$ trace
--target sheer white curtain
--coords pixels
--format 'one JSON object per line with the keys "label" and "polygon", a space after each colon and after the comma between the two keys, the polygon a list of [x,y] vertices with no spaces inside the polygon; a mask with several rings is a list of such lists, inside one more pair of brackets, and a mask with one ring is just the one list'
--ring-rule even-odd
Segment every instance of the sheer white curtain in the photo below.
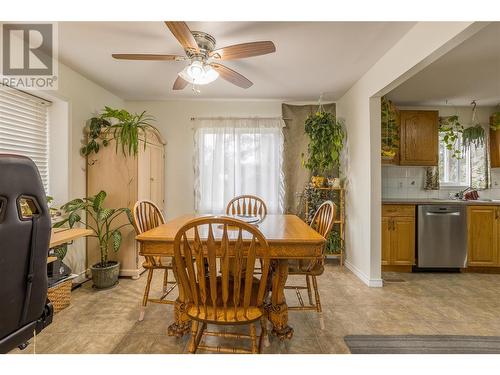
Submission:
{"label": "sheer white curtain", "polygon": [[268,213],[282,213],[284,205],[284,181],[282,168],[283,140],[283,134],[282,129],[285,125],[283,120],[279,118],[250,118],[246,119],[232,118],[215,118],[211,119],[194,119],[195,129],[195,158],[194,162],[195,174],[195,210],[200,213],[224,213],[228,202],[235,196],[245,194],[257,195],[264,200],[268,208]]}

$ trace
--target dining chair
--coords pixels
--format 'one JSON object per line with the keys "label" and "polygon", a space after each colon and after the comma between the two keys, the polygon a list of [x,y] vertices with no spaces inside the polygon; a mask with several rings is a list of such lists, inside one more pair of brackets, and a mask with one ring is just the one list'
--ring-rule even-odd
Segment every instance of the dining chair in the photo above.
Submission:
{"label": "dining chair", "polygon": [[[289,306],[288,310],[314,310],[318,312],[321,329],[324,329],[324,322],[322,314],[322,310],[319,291],[318,288],[317,277],[323,274],[324,270],[324,247],[321,259],[307,260],[289,260],[289,276],[299,275],[300,276],[305,276],[306,280],[306,285],[286,285],[284,289],[295,289],[300,306]],[[315,213],[311,222],[309,225],[325,238],[328,238],[334,223],[336,215],[336,205],[331,201],[325,201],[319,207]],[[305,305],[301,295],[300,290],[307,289],[309,304]],[[313,299],[313,291],[314,293],[314,302]]]}
{"label": "dining chair", "polygon": [[[176,300],[169,300],[165,298],[173,291],[177,284],[175,281],[169,281],[168,275],[169,270],[173,272],[172,260],[170,259],[158,256],[145,256],[145,260],[142,267],[148,271],[146,284],[139,319],[141,322],[144,318],[147,302],[165,304],[174,304]],[[164,217],[159,208],[153,202],[146,200],[136,202],[133,211],[134,225],[137,235],[165,223]],[[150,288],[154,270],[164,270],[162,294],[160,298],[149,298]]]}
{"label": "dining chair", "polygon": [[267,207],[263,199],[257,196],[251,195],[240,195],[230,200],[226,208],[226,215],[238,215],[259,216],[263,218],[267,215]]}
{"label": "dining chair", "polygon": [[[264,301],[269,291],[268,279],[270,264],[268,243],[262,233],[255,227],[237,219],[211,216],[191,220],[178,230],[174,240],[174,257],[180,288],[185,300],[185,311],[192,320],[191,337],[188,349],[190,353],[195,353],[199,349],[227,353],[261,353],[263,341],[267,336],[266,317],[264,309]],[[211,346],[199,342],[206,336],[222,337],[236,339],[250,339],[252,349],[222,346]],[[250,334],[220,331],[207,331],[207,324],[223,326],[234,325],[248,325]],[[262,273],[260,279],[253,276],[256,259],[262,260]],[[260,337],[257,336],[256,322],[260,322]]]}

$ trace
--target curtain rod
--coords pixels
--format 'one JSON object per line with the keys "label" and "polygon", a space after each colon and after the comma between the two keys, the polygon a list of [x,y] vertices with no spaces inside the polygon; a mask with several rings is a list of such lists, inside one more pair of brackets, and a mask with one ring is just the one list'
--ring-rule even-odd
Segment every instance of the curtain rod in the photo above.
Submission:
{"label": "curtain rod", "polygon": [[52,104],[52,101],[43,98],[26,91],[21,90],[16,88],[11,87],[8,85],[1,83],[0,82],[0,86],[2,86],[12,90],[20,92],[33,98],[32,100],[39,102],[38,101],[38,100],[42,101],[42,104],[47,105],[47,104],[50,105]]}
{"label": "curtain rod", "polygon": [[191,117],[191,121],[198,120],[211,120],[215,119],[226,120],[242,120],[249,119],[266,120],[273,119],[288,120],[292,120],[289,118],[284,118],[280,116],[277,116],[273,117]]}

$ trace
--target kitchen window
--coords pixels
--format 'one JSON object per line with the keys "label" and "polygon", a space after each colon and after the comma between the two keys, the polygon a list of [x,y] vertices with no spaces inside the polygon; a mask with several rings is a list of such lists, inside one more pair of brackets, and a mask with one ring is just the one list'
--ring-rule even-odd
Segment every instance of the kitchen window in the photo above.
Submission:
{"label": "kitchen window", "polygon": [[[446,145],[443,139],[445,133],[439,133],[439,167],[440,185],[444,187],[465,187],[469,186],[470,176],[470,163],[469,152],[462,152],[462,158],[458,159],[452,156],[454,151],[446,149]],[[460,135],[453,148],[456,149],[462,147],[462,140]]]}
{"label": "kitchen window", "polygon": [[32,159],[35,163],[38,169],[46,192],[48,192],[49,180],[49,141],[48,108],[49,103],[37,97],[15,89],[0,85],[0,153],[14,154],[26,156]]}
{"label": "kitchen window", "polygon": [[284,205],[284,183],[282,167],[283,137],[282,128],[284,124],[282,119],[276,118],[267,119],[257,118],[243,119],[195,119],[195,210],[200,213],[224,213],[228,202],[236,196],[246,194],[256,195],[262,198],[266,203],[269,213],[282,213]]}
{"label": "kitchen window", "polygon": [[[478,189],[483,189],[488,187],[488,181],[489,169],[487,157],[487,138],[485,141],[485,145],[462,152],[462,157],[459,159],[452,157],[453,152],[447,149],[443,138],[445,134],[439,133],[439,178],[441,187],[458,188],[472,187]],[[453,148],[461,148],[463,143],[460,135]]]}

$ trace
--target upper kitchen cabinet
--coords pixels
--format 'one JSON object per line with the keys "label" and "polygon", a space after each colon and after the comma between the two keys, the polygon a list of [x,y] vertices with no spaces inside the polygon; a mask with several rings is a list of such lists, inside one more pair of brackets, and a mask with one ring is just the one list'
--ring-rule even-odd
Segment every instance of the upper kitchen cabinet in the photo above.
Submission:
{"label": "upper kitchen cabinet", "polygon": [[498,125],[500,122],[500,112],[495,112],[490,118],[490,156],[491,168],[500,168],[500,129],[498,129]]}
{"label": "upper kitchen cabinet", "polygon": [[438,165],[438,124],[439,118],[438,111],[406,110],[399,111],[400,119],[400,165],[425,166],[434,166]]}

